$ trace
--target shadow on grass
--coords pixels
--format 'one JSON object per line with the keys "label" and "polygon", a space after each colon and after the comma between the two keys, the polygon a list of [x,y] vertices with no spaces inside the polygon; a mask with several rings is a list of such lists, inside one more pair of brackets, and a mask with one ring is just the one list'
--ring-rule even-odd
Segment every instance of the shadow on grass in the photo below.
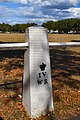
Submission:
{"label": "shadow on grass", "polygon": [[6,50],[8,51],[4,50],[6,51],[3,50],[1,51],[0,52],[0,61],[6,57],[11,58],[15,57],[18,58],[23,58],[24,50]]}
{"label": "shadow on grass", "polygon": [[[6,50],[2,51],[4,50],[0,51],[0,61],[6,60],[3,62],[7,61],[8,64],[4,65],[5,64],[1,65],[0,64],[0,69],[2,69],[4,71],[9,73],[11,69],[12,70],[18,68],[18,67],[22,69],[23,67],[23,57],[24,51],[20,50],[10,50],[4,51]],[[10,77],[8,81],[8,78],[4,79],[3,78],[3,83],[0,83],[0,90],[3,89],[5,90],[3,91],[9,90],[14,91],[16,95],[21,94],[22,94],[20,89],[22,89],[22,80],[18,80],[20,79],[16,76],[16,80],[14,77],[13,80],[10,80]],[[6,75],[7,74],[4,74],[4,78]],[[7,60],[4,58],[9,58]],[[16,59],[13,59],[14,58]]]}
{"label": "shadow on grass", "polygon": [[3,89],[6,91],[7,90],[8,91],[9,90],[14,91],[16,95],[22,94],[21,93],[20,88],[22,88],[22,81],[15,80],[13,81],[4,81],[4,83],[2,84],[0,84],[0,90]]}
{"label": "shadow on grass", "polygon": [[80,42],[80,40],[71,40],[71,42]]}
{"label": "shadow on grass", "polygon": [[76,115],[75,117],[71,117],[67,120],[80,120],[80,114]]}
{"label": "shadow on grass", "polygon": [[55,80],[60,82],[61,83],[68,85],[70,87],[74,88],[79,89],[80,85],[80,53],[71,51],[66,48],[62,47],[58,48],[56,47],[52,47],[50,50],[51,62],[52,74],[52,78]]}

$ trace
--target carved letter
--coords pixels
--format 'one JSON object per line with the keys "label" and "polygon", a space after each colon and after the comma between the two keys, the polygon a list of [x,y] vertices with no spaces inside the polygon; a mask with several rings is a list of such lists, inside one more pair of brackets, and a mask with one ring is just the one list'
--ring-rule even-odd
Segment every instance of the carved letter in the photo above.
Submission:
{"label": "carved letter", "polygon": [[41,73],[39,73],[39,78],[41,78]]}
{"label": "carved letter", "polygon": [[37,81],[39,86],[40,83],[41,85],[43,80],[39,80]]}
{"label": "carved letter", "polygon": [[44,79],[44,84],[47,84],[48,83],[47,79]]}
{"label": "carved letter", "polygon": [[43,76],[45,77],[46,76],[46,72],[42,72]]}

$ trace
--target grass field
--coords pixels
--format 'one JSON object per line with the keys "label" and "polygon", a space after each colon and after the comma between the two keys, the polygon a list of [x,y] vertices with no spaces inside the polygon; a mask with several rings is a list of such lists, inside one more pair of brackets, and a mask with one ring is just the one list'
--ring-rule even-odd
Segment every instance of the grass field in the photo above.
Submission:
{"label": "grass field", "polygon": [[0,34],[0,42],[24,42],[25,40],[25,34]]}
{"label": "grass field", "polygon": [[[54,114],[52,113],[48,113],[48,114],[37,119],[35,120],[74,120],[77,115],[80,116],[80,47],[54,47],[50,48],[51,70],[52,76],[52,81],[54,104]],[[23,51],[0,51],[0,117],[1,117],[5,120],[30,120],[30,118],[28,117],[22,104],[22,84],[23,66],[24,66],[23,59]],[[51,34],[47,37],[49,37],[49,41],[53,41],[57,42],[64,41],[62,42],[71,41],[79,41],[80,37],[80,35],[63,35],[65,34],[60,35],[54,34],[55,35]],[[0,34],[0,42],[22,42],[25,40],[25,35],[23,34],[12,34],[13,37],[14,35],[14,39],[11,36],[11,34]],[[80,120],[78,119],[76,119],[76,120]],[[55,119],[54,117],[55,114]]]}
{"label": "grass field", "polygon": [[49,34],[48,36],[48,40],[51,42],[77,42],[78,41],[79,43],[80,39],[80,35],[72,34]]}
{"label": "grass field", "polygon": [[[49,42],[71,42],[80,41],[80,35],[72,34],[48,34],[48,38]],[[26,38],[25,35],[26,34],[0,34],[0,42],[24,42]]]}

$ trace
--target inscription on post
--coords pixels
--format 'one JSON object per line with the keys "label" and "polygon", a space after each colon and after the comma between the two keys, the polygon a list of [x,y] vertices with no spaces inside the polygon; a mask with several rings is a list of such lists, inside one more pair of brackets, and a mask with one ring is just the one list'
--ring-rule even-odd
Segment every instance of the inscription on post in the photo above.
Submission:
{"label": "inscription on post", "polygon": [[45,84],[49,83],[48,82],[47,77],[47,72],[45,71],[47,66],[46,65],[45,63],[41,63],[43,64],[39,65],[39,67],[41,71],[42,72],[38,73],[38,80],[37,81],[38,85]]}

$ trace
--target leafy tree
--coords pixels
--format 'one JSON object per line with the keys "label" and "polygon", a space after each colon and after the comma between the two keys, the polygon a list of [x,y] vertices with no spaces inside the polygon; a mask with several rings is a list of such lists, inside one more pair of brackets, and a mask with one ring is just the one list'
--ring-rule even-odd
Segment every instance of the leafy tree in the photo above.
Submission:
{"label": "leafy tree", "polygon": [[34,23],[28,23],[26,24],[16,24],[12,26],[12,30],[13,32],[24,33],[26,28],[29,27],[30,27],[34,25],[38,25]]}
{"label": "leafy tree", "polygon": [[42,24],[42,26],[47,28],[49,31],[52,30],[53,30],[54,22],[53,21],[49,21],[47,22]]}
{"label": "leafy tree", "polygon": [[2,33],[9,31],[10,31],[11,27],[11,25],[3,23],[1,24],[0,25],[0,31],[4,32]]}

